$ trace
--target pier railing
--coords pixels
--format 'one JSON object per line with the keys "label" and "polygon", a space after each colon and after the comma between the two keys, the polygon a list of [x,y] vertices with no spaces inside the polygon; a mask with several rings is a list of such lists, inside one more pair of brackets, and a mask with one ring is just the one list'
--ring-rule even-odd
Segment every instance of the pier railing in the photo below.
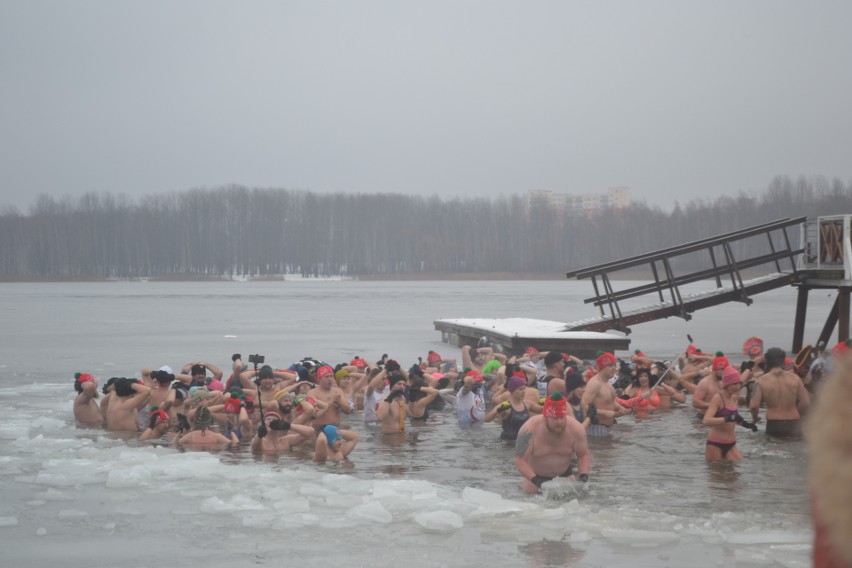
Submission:
{"label": "pier railing", "polygon": [[[629,332],[629,325],[676,315],[689,320],[691,311],[731,301],[738,301],[748,304],[752,302],[750,295],[790,284],[795,281],[798,268],[797,257],[805,251],[805,246],[792,247],[788,229],[803,223],[806,217],[782,219],[613,262],[609,262],[567,273],[568,278],[591,279],[596,295],[583,301],[600,307],[601,317],[568,324],[567,329],[598,331],[613,329]],[[615,291],[611,277],[613,273],[639,267],[649,268],[653,278],[652,282]],[[706,252],[710,260],[710,267],[678,274],[672,265],[676,257]],[[767,237],[769,252],[752,256],[735,255],[738,241]],[[619,302],[651,294],[657,295],[659,303],[637,310],[623,311]],[[680,290],[683,285],[709,279],[715,281],[716,291],[687,295]],[[742,271],[764,265],[774,266],[776,272],[750,281],[743,278]],[[836,247],[825,251],[825,258],[837,258]]]}

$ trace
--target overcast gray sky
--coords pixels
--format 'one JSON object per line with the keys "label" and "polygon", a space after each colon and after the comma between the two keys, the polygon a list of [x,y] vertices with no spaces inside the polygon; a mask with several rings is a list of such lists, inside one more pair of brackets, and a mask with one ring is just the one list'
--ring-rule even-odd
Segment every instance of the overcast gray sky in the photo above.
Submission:
{"label": "overcast gray sky", "polygon": [[673,201],[763,190],[776,174],[852,178],[852,2],[754,1],[423,1],[269,2],[233,1],[78,1],[0,0],[0,205],[15,205],[25,213],[36,194],[75,195],[94,190],[135,196],[233,183],[317,191],[479,196],[522,193],[534,188],[570,193],[599,193],[612,186],[630,186],[635,199],[666,207]]}

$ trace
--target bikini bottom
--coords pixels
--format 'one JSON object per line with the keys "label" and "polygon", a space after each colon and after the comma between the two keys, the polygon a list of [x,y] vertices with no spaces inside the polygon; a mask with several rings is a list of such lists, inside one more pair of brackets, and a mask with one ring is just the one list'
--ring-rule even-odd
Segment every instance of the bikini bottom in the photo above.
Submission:
{"label": "bikini bottom", "polygon": [[723,459],[727,454],[736,444],[736,442],[717,442],[709,439],[705,442],[707,446],[712,446],[717,447],[721,450]]}

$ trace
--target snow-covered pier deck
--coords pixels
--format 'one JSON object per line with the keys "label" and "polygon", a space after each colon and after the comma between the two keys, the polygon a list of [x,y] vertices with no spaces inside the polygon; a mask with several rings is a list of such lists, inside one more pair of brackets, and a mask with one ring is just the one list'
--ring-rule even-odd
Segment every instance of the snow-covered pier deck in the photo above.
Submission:
{"label": "snow-covered pier deck", "polygon": [[476,346],[481,337],[486,337],[496,350],[509,354],[521,354],[530,346],[542,351],[558,350],[582,358],[593,358],[596,352],[605,351],[628,350],[630,342],[629,338],[618,332],[565,331],[567,323],[544,320],[521,318],[508,318],[498,319],[479,318],[475,319],[444,319],[434,321],[435,329],[442,332],[442,342],[458,346],[469,345]]}

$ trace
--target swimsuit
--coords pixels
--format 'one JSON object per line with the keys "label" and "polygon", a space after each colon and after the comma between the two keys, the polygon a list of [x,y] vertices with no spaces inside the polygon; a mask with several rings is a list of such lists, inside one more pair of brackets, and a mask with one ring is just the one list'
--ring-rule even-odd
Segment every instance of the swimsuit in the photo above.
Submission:
{"label": "swimsuit", "polygon": [[[568,477],[572,475],[573,473],[573,463],[570,463],[566,471],[559,475],[558,477]],[[554,477],[538,476],[536,477],[538,477],[545,481],[549,481],[555,478]]]}
{"label": "swimsuit", "polygon": [[608,426],[601,424],[591,424],[587,431],[587,437],[604,437],[612,435]]}
{"label": "swimsuit", "polygon": [[583,411],[582,405],[577,406],[571,405],[572,410],[575,418],[578,422],[582,423],[585,419],[585,415]]}
{"label": "swimsuit", "polygon": [[722,442],[714,441],[709,439],[705,442],[707,446],[711,446],[718,447],[721,451],[722,458],[725,458],[727,454],[736,444],[736,442]]}
{"label": "swimsuit", "polygon": [[785,420],[766,420],[766,434],[771,436],[782,437],[799,437],[802,435],[801,422],[799,419],[789,419]]}
{"label": "swimsuit", "polygon": [[727,416],[735,415],[735,416],[739,414],[736,407],[732,409],[724,406],[724,399],[723,402],[723,406],[718,410],[714,416],[715,417],[727,418]]}
{"label": "swimsuit", "polygon": [[525,422],[529,419],[530,415],[529,411],[525,405],[523,411],[517,411],[512,407],[510,414],[506,419],[502,421],[502,432],[500,438],[504,440],[516,440],[519,431]]}

